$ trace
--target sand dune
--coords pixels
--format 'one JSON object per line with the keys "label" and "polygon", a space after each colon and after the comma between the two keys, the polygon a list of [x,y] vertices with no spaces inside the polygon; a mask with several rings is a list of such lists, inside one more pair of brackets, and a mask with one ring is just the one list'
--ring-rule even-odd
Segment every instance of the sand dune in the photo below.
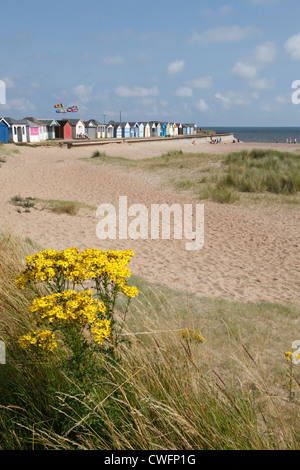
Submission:
{"label": "sand dune", "polygon": [[[47,248],[61,249],[72,246],[80,248],[95,247],[102,249],[133,249],[135,256],[131,266],[134,273],[140,274],[150,281],[157,282],[206,297],[219,297],[230,300],[259,302],[266,301],[299,305],[300,283],[300,221],[299,210],[291,207],[288,211],[279,206],[274,210],[263,211],[259,205],[246,207],[235,205],[220,205],[205,200],[205,241],[203,249],[198,251],[186,251],[185,240],[99,240],[96,235],[97,218],[94,210],[83,210],[78,216],[58,215],[46,210],[33,210],[29,213],[18,213],[13,205],[8,202],[10,198],[18,194],[37,198],[79,201],[96,207],[102,203],[111,203],[117,206],[119,195],[127,196],[128,204],[141,203],[149,207],[154,203],[191,203],[189,196],[182,193],[178,194],[170,189],[159,189],[152,178],[145,174],[129,172],[108,164],[93,165],[79,158],[91,155],[97,149],[89,147],[71,149],[44,147],[18,147],[20,153],[9,157],[0,169],[0,220],[2,229],[30,238]],[[199,143],[194,144],[190,142],[162,142],[127,144],[110,144],[98,149],[108,154],[135,159],[160,155],[174,148],[195,152],[227,152],[243,148],[275,148],[279,150],[299,151],[300,145],[274,144],[222,144],[214,145]]]}

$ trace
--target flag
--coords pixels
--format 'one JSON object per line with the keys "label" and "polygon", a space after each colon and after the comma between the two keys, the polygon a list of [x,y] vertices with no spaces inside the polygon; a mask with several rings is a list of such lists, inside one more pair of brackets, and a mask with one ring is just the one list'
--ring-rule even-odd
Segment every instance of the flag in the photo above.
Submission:
{"label": "flag", "polygon": [[63,108],[63,105],[61,104],[56,104],[58,105],[54,105],[54,108]]}
{"label": "flag", "polygon": [[74,106],[67,108],[67,112],[78,112],[78,107],[77,106]]}

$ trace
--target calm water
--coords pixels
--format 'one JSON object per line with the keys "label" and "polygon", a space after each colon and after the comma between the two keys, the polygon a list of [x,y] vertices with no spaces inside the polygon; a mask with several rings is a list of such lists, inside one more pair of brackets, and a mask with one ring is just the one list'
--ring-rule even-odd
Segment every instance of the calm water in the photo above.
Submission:
{"label": "calm water", "polygon": [[247,142],[276,143],[277,142],[282,143],[286,143],[287,139],[297,140],[297,143],[300,143],[300,127],[233,127],[207,127],[207,129],[211,129],[217,132],[232,132],[236,138],[242,141]]}

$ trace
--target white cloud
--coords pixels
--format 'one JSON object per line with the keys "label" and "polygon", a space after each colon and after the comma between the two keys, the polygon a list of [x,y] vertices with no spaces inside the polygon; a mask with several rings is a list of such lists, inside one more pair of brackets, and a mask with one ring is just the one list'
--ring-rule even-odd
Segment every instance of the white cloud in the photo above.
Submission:
{"label": "white cloud", "polygon": [[1,80],[3,80],[7,89],[11,89],[15,88],[15,84],[13,80],[8,77],[5,77]]}
{"label": "white cloud", "polygon": [[280,104],[285,104],[289,103],[291,99],[286,97],[287,96],[281,95],[277,95],[276,98],[276,102]]}
{"label": "white cloud", "polygon": [[180,87],[174,94],[179,97],[184,97],[184,98],[193,96],[193,92],[192,88],[188,87]]}
{"label": "white cloud", "polygon": [[211,88],[213,85],[213,80],[211,76],[206,76],[208,77],[202,77],[189,81],[188,83],[191,87],[196,88]]}
{"label": "white cloud", "polygon": [[230,5],[224,5],[219,8],[220,9],[214,8],[207,8],[203,10],[202,14],[203,14],[207,16],[212,16],[216,17],[216,15],[227,15],[233,11],[233,7]]}
{"label": "white cloud", "polygon": [[30,84],[30,88],[34,90],[39,88],[39,86],[40,86],[38,82],[34,81],[33,80]]}
{"label": "white cloud", "polygon": [[118,66],[122,65],[125,61],[125,58],[118,55],[117,56],[113,56],[105,57],[103,60],[103,61],[106,65],[113,66]]}
{"label": "white cloud", "polygon": [[24,98],[13,98],[15,99],[8,100],[6,105],[2,105],[5,109],[23,112],[28,116],[28,111],[35,110],[36,110],[36,106],[33,104],[28,100]]}
{"label": "white cloud", "polygon": [[275,87],[275,83],[273,79],[261,78],[259,79],[250,81],[250,86],[255,89],[258,90],[266,90],[271,89]]}
{"label": "white cloud", "polygon": [[159,95],[159,91],[157,86],[151,87],[153,88],[148,88],[137,86],[130,87],[122,86],[118,86],[115,90],[115,92],[118,96],[126,98],[129,97],[145,98],[153,96],[157,96]]}
{"label": "white cloud", "polygon": [[183,69],[185,65],[185,61],[183,60],[176,60],[176,61],[169,63],[168,68],[168,72],[170,75],[174,75],[180,73]]}
{"label": "white cloud", "polygon": [[194,32],[192,37],[190,41],[192,43],[201,43],[205,44],[220,43],[226,43],[237,42],[242,40],[250,36],[253,31],[253,27],[242,27],[236,25],[232,26],[223,26],[212,28],[201,33]]}
{"label": "white cloud", "polygon": [[92,92],[93,92],[94,85],[93,84],[91,85],[79,85],[73,88],[72,92],[82,103],[86,103],[90,101]]}
{"label": "white cloud", "polygon": [[251,100],[246,96],[244,94],[231,91],[230,91],[225,94],[220,93],[216,93],[215,96],[216,99],[221,102],[224,108],[228,109],[232,106],[248,106],[251,104]]}
{"label": "white cloud", "polygon": [[163,108],[165,108],[169,107],[169,105],[168,101],[164,100],[163,99],[160,103]]}
{"label": "white cloud", "polygon": [[265,103],[267,104],[262,104],[260,107],[261,110],[265,112],[270,113],[274,111],[273,107],[269,104]]}
{"label": "white cloud", "polygon": [[248,64],[241,62],[237,62],[233,68],[232,71],[233,74],[241,78],[249,79],[253,79],[256,78],[257,74],[257,67],[254,65]]}
{"label": "white cloud", "polygon": [[256,61],[263,64],[264,63],[269,63],[274,61],[275,60],[276,52],[276,48],[274,44],[270,41],[267,42],[258,46],[257,47],[255,51],[255,57]]}
{"label": "white cloud", "polygon": [[230,106],[231,101],[229,97],[224,95],[220,93],[216,93],[215,96],[216,99],[220,101],[225,108],[229,108]]}
{"label": "white cloud", "polygon": [[208,110],[209,108],[209,107],[205,101],[204,99],[200,99],[196,104],[197,108],[201,111],[204,112]]}
{"label": "white cloud", "polygon": [[288,39],[284,45],[287,52],[290,56],[292,60],[300,60],[300,33],[297,34],[292,36]]}

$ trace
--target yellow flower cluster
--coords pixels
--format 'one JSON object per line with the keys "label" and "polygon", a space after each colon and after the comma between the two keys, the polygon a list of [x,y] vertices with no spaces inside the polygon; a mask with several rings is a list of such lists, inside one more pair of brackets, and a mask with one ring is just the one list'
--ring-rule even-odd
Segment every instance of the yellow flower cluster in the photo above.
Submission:
{"label": "yellow flower cluster", "polygon": [[[128,286],[128,278],[132,275],[128,265],[134,254],[131,250],[117,251],[103,251],[96,249],[87,249],[81,252],[75,247],[57,251],[51,249],[26,257],[26,267],[16,279],[17,288],[24,289],[32,283],[46,282],[54,293],[48,296],[35,299],[29,310],[36,317],[38,326],[46,323],[53,330],[63,327],[75,329],[82,333],[84,327],[88,325],[96,343],[102,344],[106,338],[113,336],[111,319],[116,295],[121,292],[131,299],[139,293],[137,288]],[[28,345],[43,348],[43,339],[46,343],[47,336],[42,336],[42,329],[34,333],[29,333],[21,338],[20,343],[25,349]],[[80,292],[75,291],[78,285],[83,289],[84,281],[88,281],[90,290],[84,290]],[[55,346],[54,337],[51,336],[53,343],[49,342],[48,351],[52,350]],[[100,297],[101,301],[94,297]]]}
{"label": "yellow flower cluster", "polygon": [[291,361],[292,355],[293,353],[291,351],[287,351],[286,353],[285,351],[285,356],[287,360],[287,361]]}
{"label": "yellow flower cluster", "polygon": [[25,334],[19,339],[19,343],[22,348],[29,350],[37,349],[46,351],[47,352],[52,352],[57,345],[55,339],[55,335],[49,330],[37,330],[37,331]]}
{"label": "yellow flower cluster", "polygon": [[[110,320],[105,318],[106,307],[103,302],[93,298],[92,291],[77,292],[72,290],[69,290],[62,293],[58,293],[34,300],[29,310],[38,317],[37,324],[39,325],[46,321],[54,327],[72,325],[81,328],[89,324],[96,343],[100,344],[111,335]],[[54,341],[55,335],[48,330],[37,330],[36,332],[25,334],[19,341],[22,347],[26,349],[31,349],[39,347],[48,351],[52,351],[58,344]]]}
{"label": "yellow flower cluster", "polygon": [[[290,351],[286,351],[285,354],[285,358],[286,356],[287,361],[291,361],[292,359],[292,355],[294,354]],[[300,359],[300,355],[298,355],[297,354],[296,359]]]}
{"label": "yellow flower cluster", "polygon": [[134,254],[132,250],[116,251],[103,251],[96,249],[87,249],[81,252],[75,247],[60,251],[56,251],[51,249],[26,257],[26,269],[22,271],[16,279],[17,288],[24,289],[29,283],[36,282],[59,283],[65,280],[72,282],[76,285],[88,280],[93,280],[98,283],[102,281],[110,282],[114,283],[118,290],[122,292],[129,297],[135,297],[138,293],[138,288],[127,286],[127,280],[131,275],[131,271],[127,266]]}
{"label": "yellow flower cluster", "polygon": [[103,343],[105,339],[111,336],[111,332],[110,321],[107,319],[97,319],[92,325],[91,327],[91,331],[94,337],[95,342],[99,344]]}
{"label": "yellow flower cluster", "polygon": [[106,309],[104,303],[92,297],[93,293],[90,291],[77,292],[73,290],[67,290],[62,293],[58,293],[44,297],[35,299],[29,309],[31,313],[38,315],[38,323],[46,319],[50,323],[54,323],[74,324],[78,326],[84,325],[87,323],[92,324],[98,317],[98,312],[102,315],[105,314]]}
{"label": "yellow flower cluster", "polygon": [[206,342],[206,339],[200,335],[197,331],[190,328],[186,328],[180,333],[180,337],[184,339],[185,340],[191,340],[197,343],[201,343]]}

